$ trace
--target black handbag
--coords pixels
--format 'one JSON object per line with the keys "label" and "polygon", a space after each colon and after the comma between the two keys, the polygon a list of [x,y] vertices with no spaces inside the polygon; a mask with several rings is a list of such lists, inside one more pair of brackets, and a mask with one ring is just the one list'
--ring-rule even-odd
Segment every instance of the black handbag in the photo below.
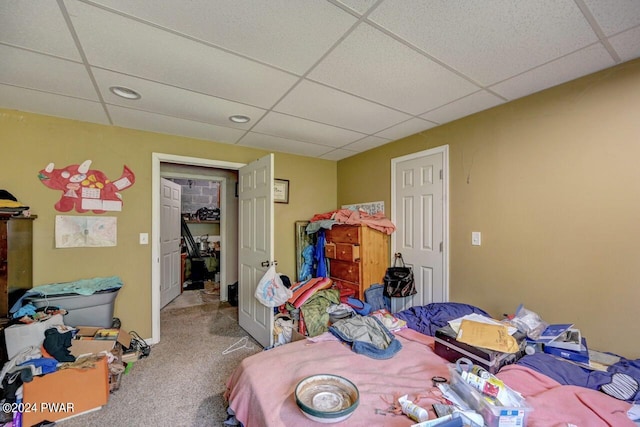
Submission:
{"label": "black handbag", "polygon": [[[384,295],[394,298],[400,298],[410,296],[417,293],[415,286],[414,276],[411,267],[405,266],[401,253],[396,253],[393,265],[392,267],[387,268],[383,281],[384,283]],[[401,265],[397,265],[399,260]]]}

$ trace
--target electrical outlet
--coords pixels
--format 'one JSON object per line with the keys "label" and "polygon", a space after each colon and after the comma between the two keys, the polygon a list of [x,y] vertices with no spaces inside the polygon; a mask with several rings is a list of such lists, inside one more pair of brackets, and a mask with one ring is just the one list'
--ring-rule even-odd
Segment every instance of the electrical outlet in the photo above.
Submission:
{"label": "electrical outlet", "polygon": [[474,246],[480,246],[481,244],[481,232],[472,232],[471,240],[471,244]]}
{"label": "electrical outlet", "polygon": [[149,244],[148,233],[140,233],[139,236],[139,244],[144,245]]}

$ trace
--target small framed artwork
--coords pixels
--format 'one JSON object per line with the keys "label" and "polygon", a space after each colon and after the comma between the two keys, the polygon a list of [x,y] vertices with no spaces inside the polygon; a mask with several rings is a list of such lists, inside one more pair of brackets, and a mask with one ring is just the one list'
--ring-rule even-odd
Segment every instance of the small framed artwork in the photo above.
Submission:
{"label": "small framed artwork", "polygon": [[289,203],[289,180],[279,179],[274,179],[274,202],[279,203]]}

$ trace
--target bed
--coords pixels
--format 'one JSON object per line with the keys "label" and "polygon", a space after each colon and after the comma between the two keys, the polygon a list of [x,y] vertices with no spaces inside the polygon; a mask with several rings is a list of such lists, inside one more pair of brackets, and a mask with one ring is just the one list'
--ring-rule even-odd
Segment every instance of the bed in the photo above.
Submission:
{"label": "bed", "polygon": [[[356,426],[410,426],[416,423],[404,415],[396,415],[386,410],[395,397],[407,393],[411,399],[422,395],[419,405],[430,410],[430,418],[435,418],[431,405],[436,401],[428,392],[433,389],[432,378],[437,375],[449,379],[449,362],[434,353],[434,338],[409,328],[394,333],[403,348],[391,358],[379,360],[355,353],[350,348],[327,333],[313,340],[301,340],[271,349],[244,359],[228,379],[225,396],[237,420],[247,427],[283,427],[316,425],[298,409],[293,395],[296,384],[307,376],[322,373],[344,376],[357,385],[360,393],[359,406],[349,419],[332,425]],[[505,366],[498,375],[507,385],[521,393],[532,410],[528,414],[527,425],[532,427],[541,426],[637,426],[626,415],[632,404],[589,388],[562,384],[547,376],[526,366],[515,365]]]}

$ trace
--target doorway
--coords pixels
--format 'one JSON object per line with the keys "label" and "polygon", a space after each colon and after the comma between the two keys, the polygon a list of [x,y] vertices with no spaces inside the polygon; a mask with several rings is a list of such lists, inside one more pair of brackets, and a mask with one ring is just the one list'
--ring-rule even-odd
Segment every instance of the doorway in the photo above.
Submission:
{"label": "doorway", "polygon": [[396,312],[418,305],[424,305],[434,302],[447,302],[449,298],[449,267],[448,196],[449,188],[448,145],[392,159],[391,164],[391,186],[392,222],[398,226],[390,241],[393,253],[401,252],[405,263],[413,268],[418,293],[408,298],[392,298],[392,311]]}
{"label": "doorway", "polygon": [[[228,285],[227,278],[235,278],[235,272],[223,269],[222,261],[229,257],[228,248],[222,245],[222,236],[235,238],[234,233],[237,228],[234,222],[237,209],[232,205],[238,202],[235,196],[224,190],[229,188],[227,181],[237,182],[237,171],[162,163],[161,168],[162,182],[168,181],[179,186],[181,195],[180,206],[180,216],[174,227],[182,237],[182,277],[180,281],[182,290],[204,289],[205,283],[209,289],[215,282],[216,288],[222,283]],[[163,265],[161,282],[166,281],[164,276],[167,268]],[[222,212],[225,212],[225,227],[221,226]],[[164,240],[166,231],[162,229],[160,237]],[[164,209],[161,213],[161,224],[165,214]],[[164,300],[162,306],[169,302]]]}
{"label": "doorway", "polygon": [[[244,164],[218,160],[198,158],[159,153],[152,153],[152,272],[152,332],[151,343],[156,343],[160,341],[160,314],[161,302],[159,285],[161,276],[160,265],[160,247],[157,243],[160,239],[161,231],[160,220],[161,216],[160,189],[161,176],[168,164],[175,168],[193,166],[231,171],[238,171]],[[227,209],[221,213],[220,223],[221,235],[221,246],[227,248],[230,256],[226,256],[221,259],[221,271],[227,272],[223,280],[221,276],[221,283],[231,283],[237,280],[237,256],[231,256],[237,253],[237,239],[227,237],[233,223],[237,234],[237,203],[226,203]],[[227,199],[231,197],[235,199],[235,181],[227,178],[226,185],[221,187],[221,197]],[[223,301],[227,299],[226,286],[221,286],[220,297]],[[235,271],[236,277],[231,274]]]}

